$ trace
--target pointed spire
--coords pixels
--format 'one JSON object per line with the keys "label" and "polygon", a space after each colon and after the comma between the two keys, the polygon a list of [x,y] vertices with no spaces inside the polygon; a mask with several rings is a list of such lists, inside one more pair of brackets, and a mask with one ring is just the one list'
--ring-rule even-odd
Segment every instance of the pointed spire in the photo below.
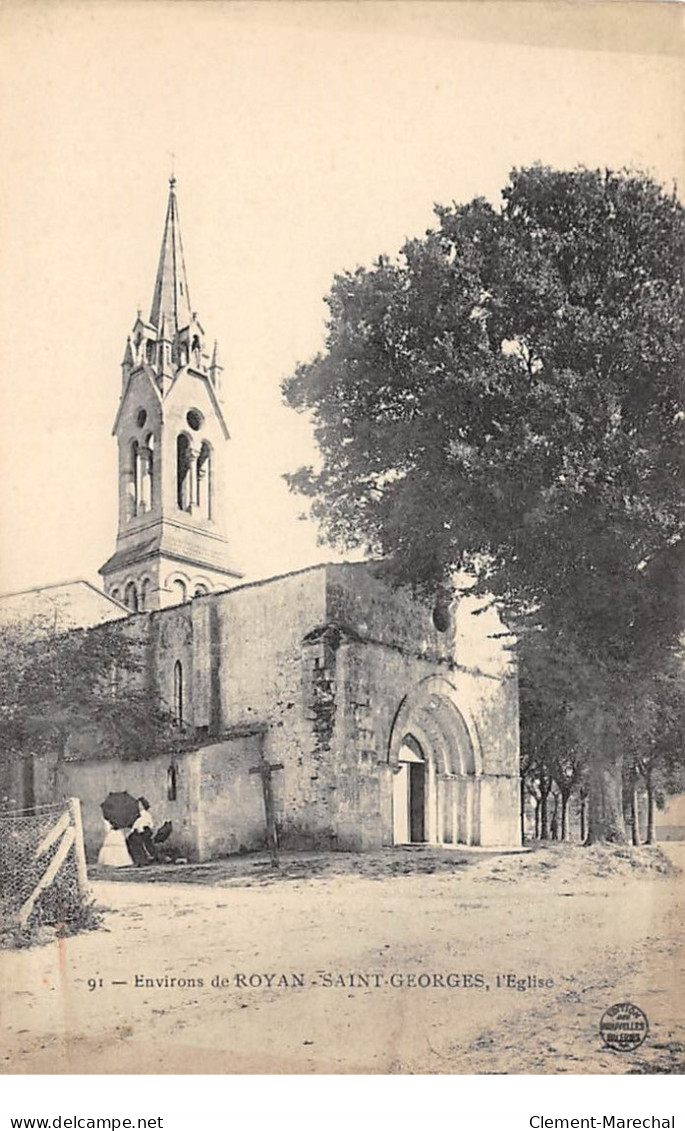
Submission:
{"label": "pointed spire", "polygon": [[163,317],[166,321],[166,330],[173,339],[178,331],[189,325],[191,318],[191,311],[180,230],[175,190],[176,180],[172,173],[169,182],[169,195],[163,237],[150,315],[150,321],[159,331]]}
{"label": "pointed spire", "polygon": [[168,332],[168,327],[166,315],[162,313],[158,336],[158,355],[157,360],[159,376],[162,380],[166,377],[173,378],[172,361],[172,350],[171,337]]}
{"label": "pointed spire", "polygon": [[121,364],[122,374],[122,392],[126,390],[130,375],[134,367],[135,363],[130,335],[127,339],[125,351]]}
{"label": "pointed spire", "polygon": [[223,367],[219,358],[218,342],[215,340],[209,368],[209,374],[212,384],[217,391],[220,391],[221,381],[221,375]]}
{"label": "pointed spire", "polygon": [[122,362],[122,367],[130,369],[134,364],[134,359],[130,335],[128,335],[124,356]]}

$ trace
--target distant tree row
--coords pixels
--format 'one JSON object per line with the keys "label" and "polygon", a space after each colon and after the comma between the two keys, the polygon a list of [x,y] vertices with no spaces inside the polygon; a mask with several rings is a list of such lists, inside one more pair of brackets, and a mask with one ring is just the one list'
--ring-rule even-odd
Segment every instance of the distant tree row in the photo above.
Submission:
{"label": "distant tree row", "polygon": [[[588,798],[592,749],[586,746],[586,704],[593,690],[585,686],[573,665],[545,655],[540,641],[534,647],[522,645],[521,710],[522,831],[524,839],[557,840],[574,839],[584,841],[588,838]],[[622,807],[624,823],[634,845],[655,843],[655,808],[662,807],[668,795],[685,791],[685,658],[676,652],[667,671],[644,674],[619,739],[626,741],[622,762]],[[533,809],[533,828],[525,826],[524,813]],[[576,817],[576,828],[571,828],[572,807]]]}

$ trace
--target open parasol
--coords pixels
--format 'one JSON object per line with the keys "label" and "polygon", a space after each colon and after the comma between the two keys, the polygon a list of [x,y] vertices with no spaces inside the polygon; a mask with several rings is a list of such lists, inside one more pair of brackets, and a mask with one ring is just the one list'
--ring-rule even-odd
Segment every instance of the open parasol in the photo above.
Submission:
{"label": "open parasol", "polygon": [[138,801],[126,791],[120,792],[110,792],[105,800],[100,806],[104,817],[114,829],[121,829],[130,828],[139,816],[139,808]]}

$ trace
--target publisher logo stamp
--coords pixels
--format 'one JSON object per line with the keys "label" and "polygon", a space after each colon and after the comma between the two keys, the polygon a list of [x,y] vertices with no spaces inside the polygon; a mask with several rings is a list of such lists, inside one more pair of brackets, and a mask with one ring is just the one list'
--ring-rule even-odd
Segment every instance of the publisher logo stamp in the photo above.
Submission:
{"label": "publisher logo stamp", "polygon": [[629,1002],[623,1002],[611,1006],[602,1015],[599,1026],[599,1031],[605,1046],[610,1049],[621,1052],[632,1051],[640,1046],[645,1040],[649,1032],[647,1016],[640,1008]]}

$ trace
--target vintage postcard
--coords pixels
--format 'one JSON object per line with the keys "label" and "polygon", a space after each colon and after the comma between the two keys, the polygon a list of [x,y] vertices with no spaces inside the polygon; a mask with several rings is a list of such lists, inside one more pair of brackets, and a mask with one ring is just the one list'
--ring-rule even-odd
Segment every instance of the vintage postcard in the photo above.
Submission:
{"label": "vintage postcard", "polygon": [[682,632],[682,446],[682,9],[669,3],[455,2],[279,3],[42,1],[0,9],[2,314],[4,333],[0,589],[1,1067],[6,1074],[661,1074],[683,1072],[682,881],[685,817],[678,637]]}

